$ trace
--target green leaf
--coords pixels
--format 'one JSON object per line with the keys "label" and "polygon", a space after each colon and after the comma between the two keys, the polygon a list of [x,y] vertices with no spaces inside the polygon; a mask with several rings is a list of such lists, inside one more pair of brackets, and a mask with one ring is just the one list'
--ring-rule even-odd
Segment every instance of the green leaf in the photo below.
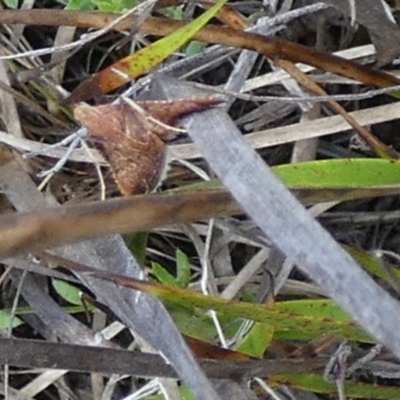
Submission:
{"label": "green leaf", "polygon": [[367,272],[374,275],[379,278],[384,280],[396,290],[399,291],[400,277],[400,271],[397,266],[386,262],[382,260],[376,256],[362,250],[356,249],[349,246],[343,246],[348,253],[361,265],[364,267]]}
{"label": "green leaf", "polygon": [[140,2],[140,0],[123,0],[122,3],[124,7],[125,10],[128,10],[133,8],[137,6]]}
{"label": "green leaf", "polygon": [[177,20],[181,20],[184,18],[184,14],[183,7],[181,6],[169,6],[171,7],[166,7],[159,10],[160,13],[166,17],[172,19]]}
{"label": "green leaf", "polygon": [[343,339],[368,342],[372,340],[338,307],[329,300],[305,300],[294,302],[278,302],[273,309],[262,305],[227,300],[212,296],[206,296],[196,292],[178,288],[125,278],[116,281],[133,288],[153,295],[168,302],[186,306],[190,306],[207,310],[212,309],[225,316],[248,319],[268,324],[275,329],[275,337],[279,332],[280,336],[288,335],[292,338],[299,339],[307,339],[328,333],[332,336]]}
{"label": "green leaf", "polygon": [[274,330],[270,325],[256,322],[251,328],[242,341],[235,349],[237,351],[248,355],[257,358],[262,358],[271,341],[273,337]]}
{"label": "green leaf", "polygon": [[[351,337],[353,331],[354,325],[350,317],[339,307],[331,300],[327,299],[321,299],[317,300],[304,300],[282,301],[275,304],[276,309],[289,315],[301,315],[305,318],[310,318],[315,320],[313,321],[321,321],[322,325],[324,320],[328,323],[335,321],[337,324],[344,323],[340,329],[342,333],[343,337]],[[290,330],[277,328],[275,334],[275,338],[279,339],[290,340],[310,339],[317,336],[313,332],[314,329],[318,329],[319,327],[311,328],[309,333],[305,333],[304,325],[300,322],[297,327],[293,326]],[[330,333],[327,329],[325,333]],[[346,327],[347,325],[348,331],[346,332]]]}
{"label": "green leaf", "polygon": [[[183,385],[178,388],[179,393],[181,397],[181,400],[196,400],[196,399],[190,390],[187,386]],[[165,400],[165,396],[163,395],[156,395],[152,396],[146,397],[147,400]]]}
{"label": "green leaf", "polygon": [[227,1],[228,0],[219,0],[217,3],[199,17],[173,33],[163,38],[130,56],[120,61],[125,65],[127,65],[127,70],[125,71],[130,77],[134,77],[138,76],[138,72],[141,74],[147,71],[160,63],[190,40],[210,19],[214,17]]}
{"label": "green leaf", "polygon": [[65,10],[85,11],[89,11],[94,10],[95,6],[91,0],[70,0],[65,8]]}
{"label": "green leaf", "polygon": [[180,288],[185,288],[189,285],[190,279],[190,261],[186,254],[181,251],[182,250],[176,249],[176,257],[177,277],[175,278],[174,276],[158,263],[154,262],[151,262],[152,270],[158,281],[165,285]]}
{"label": "green leaf", "polygon": [[176,283],[178,287],[183,288],[187,288],[190,282],[191,273],[190,268],[191,270],[191,265],[188,256],[179,249],[177,249],[176,252],[176,256],[177,274]]}
{"label": "green leaf", "polygon": [[9,8],[13,9],[17,9],[18,7],[18,5],[19,1],[17,0],[3,0],[5,5]]}
{"label": "green leaf", "polygon": [[291,188],[329,188],[342,187],[346,188],[375,187],[400,184],[400,161],[396,161],[383,159],[369,159],[362,158],[358,159],[345,159],[323,160],[291,164],[287,164],[273,168],[274,171],[281,180]]}
{"label": "green leaf", "polygon": [[138,232],[131,235],[129,247],[132,253],[135,257],[135,258],[141,267],[144,267],[146,259],[146,254],[148,238],[148,232]]}
{"label": "green leaf", "polygon": [[122,0],[97,0],[95,3],[99,11],[104,12],[120,13],[124,10],[124,6]]}
{"label": "green leaf", "polygon": [[201,41],[193,40],[195,41],[191,41],[187,46],[185,50],[185,54],[188,56],[192,56],[198,54],[207,47],[207,43]]}
{"label": "green leaf", "polygon": [[[337,395],[337,390],[334,384],[325,381],[321,375],[313,373],[305,373],[301,374],[289,374],[270,376],[268,379],[270,384],[276,385],[285,384],[300,389],[312,392],[333,395]],[[381,399],[399,399],[400,390],[398,386],[386,386],[375,383],[371,384],[346,380],[344,383],[344,391],[347,398]]]}
{"label": "green leaf", "polygon": [[[322,160],[276,166],[272,168],[276,175],[291,189],[322,189],[345,188],[351,189],[389,186],[396,185],[400,185],[400,161],[396,161],[383,159],[358,158],[356,159],[344,159]],[[189,185],[183,188],[190,191],[203,190],[222,189],[223,187],[219,181],[212,180],[205,182],[201,182]]]}
{"label": "green leaf", "polygon": [[12,323],[11,329],[19,326],[23,324],[24,322],[19,318],[15,316],[13,318],[9,311],[5,310],[0,310],[0,329],[5,329],[10,328],[10,324]]}
{"label": "green leaf", "polygon": [[180,332],[187,335],[206,342],[213,342],[217,334],[215,326],[210,317],[203,311],[190,306],[186,306],[168,303],[165,304]]}
{"label": "green leaf", "polygon": [[333,319],[337,321],[349,321],[351,320],[349,316],[331,300],[327,299],[310,300],[299,300],[281,301],[276,303],[276,307],[278,310],[296,314],[301,314],[309,317]]}
{"label": "green leaf", "polygon": [[78,306],[82,306],[82,301],[80,295],[81,291],[79,289],[72,285],[66,282],[61,280],[53,279],[52,284],[57,293],[67,302]]}
{"label": "green leaf", "polygon": [[169,286],[173,287],[177,287],[178,286],[176,280],[176,278],[171,274],[163,267],[158,263],[156,262],[152,262],[151,264],[152,270],[158,281],[163,284]]}

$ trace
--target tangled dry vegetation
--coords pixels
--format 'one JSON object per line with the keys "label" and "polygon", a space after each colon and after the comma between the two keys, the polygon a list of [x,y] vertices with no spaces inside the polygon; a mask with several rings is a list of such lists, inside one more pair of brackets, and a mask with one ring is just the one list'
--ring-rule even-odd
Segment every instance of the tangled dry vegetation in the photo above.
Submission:
{"label": "tangled dry vegetation", "polygon": [[0,391],[6,399],[235,399],[400,398],[399,283],[399,113],[400,79],[396,70],[400,53],[400,29],[396,21],[400,2],[377,0],[291,0],[183,2],[179,0],[113,1],[24,1],[22,6],[7,0],[0,12],[0,186],[1,190],[0,243],[1,268],[0,361],[2,368]]}

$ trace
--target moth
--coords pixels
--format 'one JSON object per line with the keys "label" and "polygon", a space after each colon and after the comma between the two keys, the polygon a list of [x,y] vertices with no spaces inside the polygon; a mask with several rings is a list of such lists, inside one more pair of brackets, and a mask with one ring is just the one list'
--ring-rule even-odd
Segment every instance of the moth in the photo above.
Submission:
{"label": "moth", "polygon": [[81,122],[87,129],[90,138],[109,163],[115,180],[121,193],[127,195],[148,193],[156,189],[162,178],[167,165],[167,142],[186,131],[173,127],[179,117],[217,105],[222,101],[215,97],[203,97],[168,101],[142,101],[136,102],[124,97],[121,104],[91,106],[84,103],[77,106],[74,110],[75,118]]}

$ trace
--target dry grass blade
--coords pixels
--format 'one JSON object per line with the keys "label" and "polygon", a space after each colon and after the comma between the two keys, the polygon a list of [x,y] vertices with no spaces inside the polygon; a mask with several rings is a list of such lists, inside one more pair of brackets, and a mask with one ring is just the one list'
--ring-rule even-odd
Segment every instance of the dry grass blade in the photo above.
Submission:
{"label": "dry grass blade", "polygon": [[[90,346],[45,342],[37,340],[0,339],[0,361],[15,366],[27,368],[51,368],[66,369],[82,372],[91,371],[101,372],[105,374],[123,374],[146,377],[177,377],[176,373],[165,361],[161,356],[119,349],[108,349]],[[208,377],[216,379],[227,379],[233,376],[239,377],[262,376],[267,376],[271,374],[292,373],[307,371],[317,371],[322,369],[326,363],[325,359],[316,360],[292,359],[290,360],[264,360],[242,361],[224,361],[204,360],[200,362]]]}
{"label": "dry grass blade", "polygon": [[[254,132],[246,135],[247,141],[256,149],[266,148],[295,141],[317,137],[321,137],[347,131],[349,127],[346,121],[340,116],[331,116],[311,121],[307,121]],[[368,125],[377,124],[387,121],[392,121],[397,119],[400,111],[400,106],[398,102],[378,106],[349,113],[360,125]],[[194,159],[201,156],[201,152],[192,144],[173,145],[174,154],[182,158],[189,159]]]}
{"label": "dry grass blade", "polygon": [[[372,133],[362,126],[346,112],[344,108],[331,99],[328,103],[331,108],[343,117],[343,118],[375,152],[378,155],[383,158],[398,159],[399,157],[399,153],[383,143],[378,139],[372,135]],[[300,83],[314,93],[321,96],[325,96],[326,92],[295,66],[291,63],[284,60],[279,60],[278,65],[289,73]]]}
{"label": "dry grass blade", "polygon": [[[400,309],[397,303],[364,272],[357,265],[354,261],[288,192],[246,142],[226,117],[217,115],[215,109],[208,129],[203,126],[197,130],[192,129],[190,133],[192,138],[204,154],[207,160],[225,185],[246,211],[283,253],[292,260],[319,285],[370,334],[390,348],[396,356],[400,356],[400,343],[396,333],[400,328],[399,320],[388,316],[400,315]],[[164,76],[157,83],[157,92],[164,92],[166,98],[172,98],[186,94],[192,94],[192,88]],[[207,131],[217,128],[219,133],[214,139],[210,144]],[[371,303],[367,311],[364,306],[371,298],[380,299],[377,303]]]}

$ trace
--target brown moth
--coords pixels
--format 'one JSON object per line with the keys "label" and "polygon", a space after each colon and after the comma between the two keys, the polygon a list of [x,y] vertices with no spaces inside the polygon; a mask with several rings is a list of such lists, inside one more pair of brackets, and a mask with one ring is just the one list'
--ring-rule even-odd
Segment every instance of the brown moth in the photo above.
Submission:
{"label": "brown moth", "polygon": [[94,142],[109,163],[115,180],[122,194],[127,195],[146,193],[153,191],[160,182],[167,164],[167,146],[165,142],[175,138],[184,131],[173,127],[179,117],[183,116],[196,111],[200,111],[221,103],[220,99],[213,97],[206,97],[167,101],[147,101],[135,102],[124,97],[123,104],[91,106],[83,103],[74,109],[74,115],[88,130],[89,136]]}

